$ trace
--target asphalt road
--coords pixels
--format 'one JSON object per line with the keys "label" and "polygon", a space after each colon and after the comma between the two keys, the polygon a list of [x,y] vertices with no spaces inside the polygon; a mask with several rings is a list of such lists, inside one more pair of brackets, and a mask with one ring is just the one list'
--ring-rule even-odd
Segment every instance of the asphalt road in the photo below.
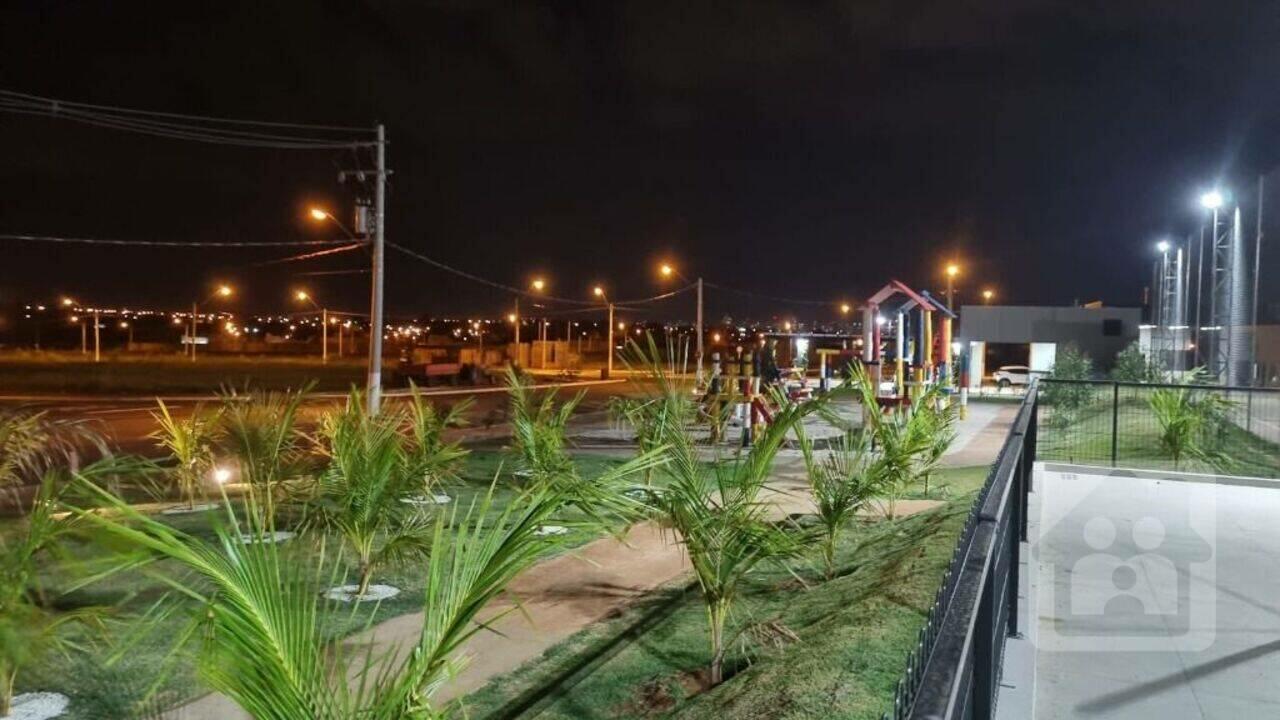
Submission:
{"label": "asphalt road", "polygon": [[[121,452],[151,455],[155,453],[155,442],[147,437],[156,428],[152,413],[156,408],[156,398],[151,396],[106,398],[89,396],[69,397],[0,395],[0,409],[22,408],[47,412],[51,418],[77,420],[89,423]],[[457,433],[461,439],[470,440],[507,435],[506,418],[507,395],[504,387],[446,387],[425,389],[423,393],[442,409],[469,398],[475,401],[468,415],[469,427]],[[585,395],[574,416],[582,421],[602,418],[610,397],[637,393],[636,384],[624,380],[539,383],[539,389],[556,388],[562,397],[569,398],[582,391]],[[299,424],[305,429],[313,425],[320,413],[343,403],[345,396],[337,393],[319,393],[310,397],[304,405]],[[207,406],[218,401],[215,395],[163,397],[170,411],[179,416],[185,416],[202,403]],[[395,390],[384,394],[387,403],[404,402],[407,391]]]}

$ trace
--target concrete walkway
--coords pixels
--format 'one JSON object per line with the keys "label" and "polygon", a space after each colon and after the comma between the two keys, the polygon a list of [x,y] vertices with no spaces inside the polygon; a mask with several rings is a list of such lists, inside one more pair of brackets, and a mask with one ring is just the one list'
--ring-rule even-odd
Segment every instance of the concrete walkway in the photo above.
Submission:
{"label": "concrete walkway", "polygon": [[1042,475],[1040,529],[1033,551],[1039,613],[1035,659],[1035,720],[1114,719],[1280,718],[1280,534],[1280,486],[1237,479],[1080,469],[1047,465]]}
{"label": "concrete walkway", "polygon": [[[509,591],[522,602],[523,612],[510,613],[493,624],[498,633],[482,632],[474,636],[465,648],[472,661],[434,697],[441,702],[472,692],[492,678],[514,670],[580,630],[615,613],[657,587],[682,577],[689,567],[682,548],[651,523],[635,526],[623,542],[608,537],[596,540],[571,553],[548,559],[528,570],[513,583]],[[1017,409],[1013,405],[975,403],[959,426],[957,440],[943,462],[951,467],[992,463]],[[798,449],[780,452],[773,479],[763,498],[773,504],[775,517],[813,510]],[[372,643],[375,655],[416,642],[422,623],[422,613],[414,613],[387,620],[367,632],[348,639],[347,644],[362,651]],[[187,720],[233,720],[249,717],[227,698],[212,693],[166,715]],[[934,500],[903,500],[897,505],[900,516],[924,511],[941,503]],[[495,617],[513,606],[508,599],[489,606],[481,617]],[[609,451],[630,454],[633,450],[618,448]]]}

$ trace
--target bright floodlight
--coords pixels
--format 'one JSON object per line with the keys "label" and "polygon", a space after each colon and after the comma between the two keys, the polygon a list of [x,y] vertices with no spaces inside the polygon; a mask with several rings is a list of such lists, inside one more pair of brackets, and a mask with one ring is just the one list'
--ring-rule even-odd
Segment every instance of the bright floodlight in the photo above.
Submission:
{"label": "bright floodlight", "polygon": [[217,289],[217,294],[223,297],[229,297],[233,292],[231,287],[226,285],[222,285]]}
{"label": "bright floodlight", "polygon": [[1157,250],[1162,253],[1168,252],[1170,248],[1170,243],[1166,240],[1162,240],[1157,243]]}
{"label": "bright floodlight", "polygon": [[674,271],[673,267],[667,264],[662,264],[660,268],[660,272],[664,277],[668,277],[672,275]]}
{"label": "bright floodlight", "polygon": [[301,301],[306,301],[310,297],[306,291],[298,291],[296,294],[296,298]]}
{"label": "bright floodlight", "polygon": [[593,294],[598,297],[603,297],[605,293],[603,287],[599,286],[595,286],[593,290]]}
{"label": "bright floodlight", "polygon": [[532,284],[533,289],[540,291],[544,289],[545,285],[545,281],[539,278],[534,280]]}
{"label": "bright floodlight", "polygon": [[228,468],[218,467],[213,470],[212,476],[215,481],[220,484],[224,484],[230,480],[231,476],[231,472]]}
{"label": "bright floodlight", "polygon": [[949,264],[946,268],[946,274],[951,277],[953,277],[957,275],[959,271],[959,267],[954,264]]}
{"label": "bright floodlight", "polygon": [[1224,202],[1223,194],[1216,190],[1212,190],[1201,195],[1200,200],[1201,205],[1207,209],[1213,210],[1222,206]]}
{"label": "bright floodlight", "polygon": [[325,220],[330,214],[326,211],[318,207],[314,207],[309,210],[310,217],[316,220]]}

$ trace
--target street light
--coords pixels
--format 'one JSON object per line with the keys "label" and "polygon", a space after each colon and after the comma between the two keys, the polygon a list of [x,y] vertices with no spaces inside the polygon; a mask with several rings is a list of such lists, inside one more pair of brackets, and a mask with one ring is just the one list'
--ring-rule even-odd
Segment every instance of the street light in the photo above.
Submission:
{"label": "street light", "polygon": [[1156,247],[1159,253],[1167,253],[1171,247],[1170,243],[1166,240],[1162,240],[1157,243]]}
{"label": "street light", "polygon": [[1204,193],[1200,197],[1200,203],[1205,209],[1215,210],[1219,209],[1224,203],[1224,196],[1220,191],[1215,189]]}
{"label": "street light", "polygon": [[298,290],[295,294],[296,299],[301,302],[307,302],[316,309],[321,311],[322,337],[322,363],[327,363],[328,352],[327,331],[329,320],[326,308],[319,306],[308,292],[304,290]]}
{"label": "street light", "polygon": [[69,297],[64,297],[60,300],[63,307],[71,307],[75,305],[75,300]]}
{"label": "street light", "polygon": [[852,309],[851,305],[848,303],[842,303],[840,306],[840,311],[842,315],[848,315]]}
{"label": "street light", "polygon": [[[191,311],[191,323],[189,341],[190,358],[193,363],[196,359],[196,336],[198,329],[198,306],[200,303],[193,301]],[[201,302],[208,302],[216,297],[227,298],[233,294],[233,290],[229,285],[221,284],[208,296]]]}
{"label": "street light", "polygon": [[989,304],[994,296],[994,292],[990,289],[982,290],[982,296],[985,304]]}
{"label": "street light", "polygon": [[[541,354],[540,367],[545,370],[547,359],[547,332],[548,328],[546,319],[544,316],[538,329],[541,343]],[[531,288],[538,293],[543,292],[546,287],[546,282],[542,277],[536,277],[531,283]],[[517,343],[518,341],[518,335],[519,325],[517,325]],[[517,313],[518,311],[518,297],[517,299]]]}
{"label": "street light", "polygon": [[[602,286],[598,285],[593,288],[593,295],[606,303],[607,309],[607,348],[605,378],[611,377],[613,367],[613,358],[615,350],[614,341],[614,305],[608,298],[605,290]],[[623,326],[619,322],[619,329],[621,330]]]}
{"label": "street light", "polygon": [[[703,381],[703,319],[704,313],[703,290],[703,279],[699,276],[696,280],[696,317],[695,322],[696,348],[695,355],[696,361],[695,366],[696,370],[695,382],[698,387],[702,387]],[[688,279],[669,263],[662,263],[659,268],[660,274],[665,278],[669,278],[674,275],[684,282],[689,283]]]}
{"label": "street light", "polygon": [[309,215],[314,221],[321,222],[327,220],[331,221],[342,230],[349,239],[359,241],[360,239],[353,233],[335,216],[325,209],[318,207],[311,207],[309,210]]}
{"label": "street light", "polygon": [[954,279],[958,274],[960,270],[959,266],[953,263],[947,265],[945,270],[947,277],[947,306],[948,310],[953,310],[954,286]]}

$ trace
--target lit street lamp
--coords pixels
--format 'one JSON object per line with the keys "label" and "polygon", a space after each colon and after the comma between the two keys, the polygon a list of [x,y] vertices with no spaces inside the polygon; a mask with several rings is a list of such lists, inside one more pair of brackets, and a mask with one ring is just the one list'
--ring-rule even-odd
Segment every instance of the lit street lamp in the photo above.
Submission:
{"label": "lit street lamp", "polygon": [[[699,276],[696,280],[696,318],[695,322],[696,338],[695,363],[696,371],[695,382],[698,387],[702,387],[703,379],[703,312],[704,308],[703,297],[703,279]],[[667,263],[661,263],[659,271],[664,278],[669,278],[673,275],[688,283],[688,279],[684,276],[673,266]]]}
{"label": "lit street lamp", "polygon": [[[192,302],[191,321],[189,341],[190,358],[193,363],[196,359],[196,337],[198,330],[198,305],[203,303]],[[225,298],[229,297],[234,293],[230,286],[224,284],[220,286],[203,301],[204,304],[217,297]]]}
{"label": "lit street lamp", "polygon": [[985,305],[990,303],[994,296],[994,292],[990,289],[986,289],[982,291],[982,297]]}
{"label": "lit street lamp", "polygon": [[[540,367],[545,370],[547,361],[547,342],[548,332],[547,319],[543,317],[539,328],[539,332],[541,343],[541,354]],[[544,291],[547,283],[541,278],[535,278],[531,283],[531,288],[535,291],[540,293]]]}
{"label": "lit street lamp", "polygon": [[318,305],[307,291],[303,290],[299,290],[295,294],[296,299],[303,302],[307,302],[321,312],[322,336],[322,363],[327,363],[328,352],[327,331],[329,321],[327,312],[327,308],[323,308]]}
{"label": "lit street lamp", "polygon": [[613,368],[613,358],[615,350],[614,341],[614,305],[608,298],[603,286],[595,286],[592,293],[606,303],[607,309],[607,353],[606,378],[611,376]]}
{"label": "lit street lamp", "polygon": [[958,274],[960,269],[957,264],[952,263],[947,265],[945,272],[947,276],[947,306],[948,310],[953,311],[954,287],[954,279]]}

